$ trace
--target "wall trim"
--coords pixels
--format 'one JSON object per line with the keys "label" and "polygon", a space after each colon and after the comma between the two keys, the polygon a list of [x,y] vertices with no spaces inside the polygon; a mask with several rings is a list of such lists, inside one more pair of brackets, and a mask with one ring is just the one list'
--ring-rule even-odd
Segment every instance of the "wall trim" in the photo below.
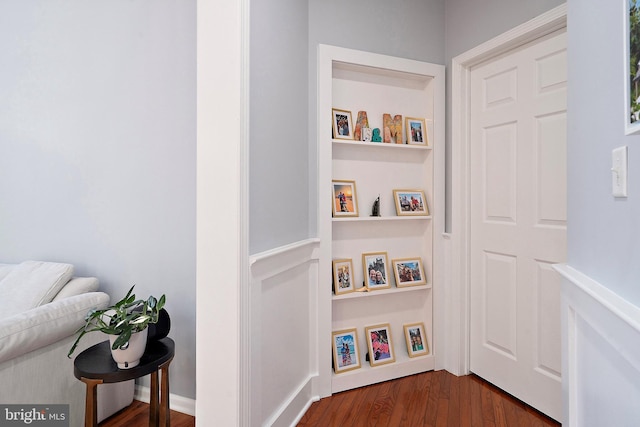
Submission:
{"label": "wall trim", "polygon": [[[565,264],[559,264],[552,267],[563,277],[561,307],[562,313],[563,426],[602,425],[630,425],[636,422],[640,413],[635,403],[640,397],[640,391],[634,386],[629,387],[628,383],[635,384],[640,378],[640,309],[606,287],[579,271]],[[625,399],[608,398],[625,394]]]}
{"label": "wall trim", "polygon": [[[253,278],[261,278],[265,275],[273,276],[289,268],[289,265],[298,265],[311,259],[317,259],[317,250],[320,244],[320,238],[311,238],[299,241],[268,250],[251,256],[249,262]],[[283,263],[284,260],[289,261]]]}
{"label": "wall trim", "polygon": [[469,374],[469,352],[470,268],[469,239],[470,227],[469,136],[468,132],[470,87],[469,83],[471,68],[483,62],[517,48],[529,42],[566,27],[567,5],[563,4],[452,59],[451,70],[452,106],[451,121],[452,195],[451,268],[449,272],[452,287],[445,288],[449,294],[444,298],[448,303],[446,311],[450,317],[446,323],[452,329],[447,329],[446,334],[449,338],[446,342],[444,368],[457,375]]}
{"label": "wall trim", "polygon": [[608,310],[614,315],[623,321],[628,325],[640,333],[640,308],[634,305],[598,282],[581,272],[566,264],[557,264],[552,267],[574,285]]}
{"label": "wall trim", "polygon": [[[195,416],[196,412],[196,402],[195,400],[171,393],[169,393],[170,409],[179,412],[189,415]],[[146,403],[150,403],[150,389],[149,387],[136,384],[134,391],[134,399]]]}
{"label": "wall trim", "polygon": [[[292,418],[293,420],[290,425],[295,426],[305,413],[314,400],[306,397],[310,394],[310,390],[312,387],[313,376],[309,376],[294,390],[285,402],[281,406],[278,411],[270,416],[263,424],[265,426],[281,425],[288,424]],[[298,414],[289,414],[291,408],[296,408],[296,400],[306,400],[306,403],[301,407],[303,408]]]}
{"label": "wall trim", "polygon": [[[250,256],[250,310],[254,316],[250,330],[253,345],[252,358],[255,362],[252,367],[251,400],[251,425],[279,426],[294,425],[303,415],[314,399],[313,387],[317,377],[315,366],[317,357],[318,313],[316,302],[318,291],[318,255],[320,244],[320,238],[308,238]],[[271,293],[277,290],[292,287],[308,287],[305,300],[294,300],[292,295],[287,304],[296,304],[298,310],[303,309],[308,323],[308,330],[301,335],[309,352],[309,359],[305,366],[294,369],[296,377],[288,379],[286,390],[279,390],[276,406],[272,407],[273,401],[264,398],[271,385],[262,383],[270,374],[269,365],[274,362],[262,353],[269,338],[262,331],[266,323],[275,318],[269,314],[274,308],[263,301],[265,291]],[[293,271],[299,280],[291,281]],[[265,401],[270,401],[267,408]]]}

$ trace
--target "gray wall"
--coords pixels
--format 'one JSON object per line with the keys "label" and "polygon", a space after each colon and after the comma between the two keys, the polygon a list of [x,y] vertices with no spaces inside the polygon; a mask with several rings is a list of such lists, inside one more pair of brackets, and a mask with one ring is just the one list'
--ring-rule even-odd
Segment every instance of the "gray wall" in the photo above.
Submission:
{"label": "gray wall", "polygon": [[316,136],[317,106],[316,86],[317,44],[324,44],[360,50],[440,64],[444,64],[444,33],[445,11],[444,0],[406,0],[401,2],[380,0],[343,1],[337,0],[309,0],[309,129],[310,209],[309,235],[317,235],[317,155]]}
{"label": "gray wall", "polygon": [[[624,59],[622,22],[624,2],[613,2],[606,0],[573,0],[568,3],[569,30],[568,36],[569,85],[568,90],[568,222],[569,264],[598,281],[634,304],[640,306],[640,173],[640,136],[624,136],[624,114],[623,63]],[[611,149],[628,145],[628,164],[629,168],[628,199],[615,199],[611,193]]]}
{"label": "gray wall", "polygon": [[18,262],[28,259],[68,262],[76,265],[76,274],[99,277],[102,289],[118,299],[135,283],[138,296],[167,293],[167,308],[173,320],[171,335],[179,347],[171,371],[171,393],[195,398],[195,162],[196,157],[195,112],[196,75],[195,68],[195,1],[174,0],[89,2],[78,0],[5,0],[0,3],[0,215],[0,262]]}
{"label": "gray wall", "polygon": [[251,1],[250,52],[250,175],[249,191],[250,221],[249,246],[252,254],[308,238],[310,209],[308,189],[309,185],[307,132],[308,126],[308,72],[307,3],[299,0],[279,0],[275,1]]}
{"label": "gray wall", "polygon": [[450,59],[543,13],[566,2],[559,0],[446,0],[446,50],[447,65],[451,64]]}

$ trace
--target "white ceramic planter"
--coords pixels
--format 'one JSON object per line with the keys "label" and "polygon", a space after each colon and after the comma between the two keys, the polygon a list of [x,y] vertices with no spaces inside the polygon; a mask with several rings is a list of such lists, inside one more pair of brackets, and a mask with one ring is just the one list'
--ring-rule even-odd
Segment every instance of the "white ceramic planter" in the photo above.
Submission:
{"label": "white ceramic planter", "polygon": [[[148,329],[146,327],[143,331],[132,334],[129,340],[128,345],[125,349],[111,349],[112,356],[120,369],[127,369],[132,368],[138,365],[143,354],[146,348]],[[118,335],[109,335],[110,346],[112,347],[114,342]]]}

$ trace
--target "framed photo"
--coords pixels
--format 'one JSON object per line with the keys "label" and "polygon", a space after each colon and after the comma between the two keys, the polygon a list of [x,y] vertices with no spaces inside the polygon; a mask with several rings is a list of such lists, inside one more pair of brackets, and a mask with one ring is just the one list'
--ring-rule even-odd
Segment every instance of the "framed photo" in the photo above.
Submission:
{"label": "framed photo", "polygon": [[391,333],[391,329],[390,324],[386,323],[373,326],[369,326],[365,328],[366,337],[369,354],[369,361],[371,366],[375,366],[395,362],[395,357],[392,344]]}
{"label": "framed photo", "polygon": [[355,291],[353,280],[353,264],[351,259],[339,259],[337,260],[333,260],[333,268],[334,290],[335,294],[337,295],[349,293]]}
{"label": "framed photo", "polygon": [[398,189],[393,191],[396,208],[396,214],[399,216],[428,216],[429,212],[424,191],[420,190],[402,190]]}
{"label": "framed photo", "polygon": [[388,265],[387,256],[387,252],[371,252],[362,254],[362,261],[365,284],[368,290],[374,290],[390,288]]}
{"label": "framed photo", "polygon": [[332,339],[333,354],[334,366],[334,370],[336,374],[359,368],[361,365],[358,351],[357,332],[355,328],[332,332]]}
{"label": "framed photo", "polygon": [[427,339],[425,332],[425,328],[423,323],[404,324],[404,330],[407,348],[408,353],[410,357],[415,357],[429,354],[429,351]]}
{"label": "framed photo", "polygon": [[336,109],[332,109],[332,114],[333,136],[336,139],[342,139],[353,140],[354,131],[352,123],[351,111]]}
{"label": "framed photo", "polygon": [[411,258],[393,259],[392,262],[397,287],[406,287],[426,284],[426,278],[421,260],[418,256],[415,258]]}
{"label": "framed photo", "polygon": [[428,145],[428,141],[427,130],[424,118],[416,118],[406,117],[405,122],[406,135],[407,139],[407,144],[420,145]]}
{"label": "framed photo", "polygon": [[625,50],[624,65],[625,107],[624,111],[625,117],[625,135],[640,134],[640,23],[640,5],[637,0],[623,0],[625,13],[624,22],[625,31],[624,40],[624,52]]}
{"label": "framed photo", "polygon": [[332,196],[333,200],[332,207],[334,217],[355,217],[359,216],[357,202],[356,187],[355,181],[341,180],[343,181],[335,180],[332,183]]}

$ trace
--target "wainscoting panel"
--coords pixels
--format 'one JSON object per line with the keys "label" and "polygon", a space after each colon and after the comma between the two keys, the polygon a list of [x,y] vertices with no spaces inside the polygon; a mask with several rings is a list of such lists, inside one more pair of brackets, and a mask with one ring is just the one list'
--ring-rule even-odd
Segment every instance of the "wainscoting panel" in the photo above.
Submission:
{"label": "wainscoting panel", "polygon": [[311,352],[316,348],[317,336],[317,310],[314,303],[318,285],[317,268],[318,259],[317,252],[319,244],[318,239],[310,239],[251,256],[251,338],[250,342],[251,360],[250,377],[251,425],[272,426],[291,426],[304,414],[312,400],[312,382],[317,370],[310,361],[316,360],[316,355]]}
{"label": "wainscoting panel", "polygon": [[640,360],[640,309],[580,272],[566,265],[555,265],[555,269],[563,276],[561,309],[563,337],[563,426],[635,426],[640,418]]}

